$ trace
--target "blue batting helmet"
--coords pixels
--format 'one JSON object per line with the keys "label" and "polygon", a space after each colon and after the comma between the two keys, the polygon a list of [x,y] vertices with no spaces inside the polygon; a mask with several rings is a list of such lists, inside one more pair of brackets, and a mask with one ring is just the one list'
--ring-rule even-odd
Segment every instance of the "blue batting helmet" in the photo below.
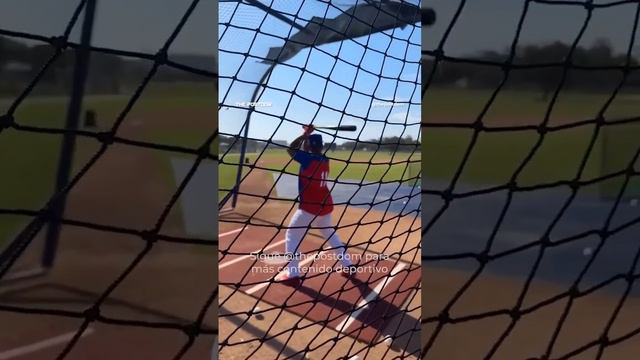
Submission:
{"label": "blue batting helmet", "polygon": [[323,146],[323,140],[321,135],[319,134],[313,134],[308,137],[308,142],[310,147],[314,149],[321,149]]}

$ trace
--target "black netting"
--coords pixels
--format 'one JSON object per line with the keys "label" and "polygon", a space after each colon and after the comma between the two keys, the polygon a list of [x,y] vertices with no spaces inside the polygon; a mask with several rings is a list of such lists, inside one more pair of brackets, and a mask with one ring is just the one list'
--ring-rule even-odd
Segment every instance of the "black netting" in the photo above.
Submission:
{"label": "black netting", "polygon": [[[198,167],[206,160],[218,161],[212,145],[217,138],[217,128],[200,147],[192,148],[173,143],[167,144],[127,138],[119,135],[119,130],[138,101],[143,97],[148,86],[162,69],[171,68],[213,81],[218,78],[215,72],[174,60],[168,52],[183,29],[198,10],[199,0],[191,1],[177,25],[161,48],[156,53],[145,53],[113,48],[89,46],[91,54],[104,54],[143,61],[149,65],[149,70],[141,83],[137,84],[131,97],[120,111],[111,128],[106,131],[93,131],[85,128],[74,130],[65,128],[36,126],[22,123],[18,111],[34,91],[43,77],[48,76],[54,64],[65,56],[80,50],[82,45],[71,40],[73,30],[81,27],[83,13],[89,1],[79,1],[64,33],[56,37],[49,37],[2,28],[0,24],[0,36],[10,39],[47,45],[51,54],[28,84],[12,102],[5,114],[0,117],[0,143],[7,132],[46,134],[56,136],[71,133],[78,138],[92,140],[99,144],[98,150],[77,170],[63,191],[50,194],[45,206],[40,209],[0,208],[0,216],[13,215],[28,218],[28,224],[10,241],[0,256],[0,279],[7,275],[44,226],[53,221],[59,222],[68,227],[89,229],[100,232],[131,235],[145,243],[143,250],[137,254],[133,260],[97,298],[93,304],[84,311],[78,311],[15,304],[0,304],[0,311],[5,312],[49,316],[81,320],[81,324],[71,339],[56,358],[65,358],[73,350],[91,323],[100,323],[129,327],[173,330],[184,334],[184,344],[176,354],[165,354],[174,358],[181,358],[192,346],[197,337],[204,334],[217,335],[217,327],[202,322],[217,297],[217,288],[212,284],[209,298],[201,307],[198,318],[191,322],[138,320],[134,318],[120,318],[107,316],[101,313],[101,308],[107,303],[114,292],[129,276],[158,243],[166,242],[187,246],[210,248],[217,246],[217,242],[206,239],[176,236],[163,233],[162,226]],[[193,159],[193,166],[180,184],[152,228],[125,228],[103,223],[96,223],[64,217],[54,219],[52,210],[68,194],[72,193],[79,182],[117,143],[133,147],[185,155]],[[15,191],[29,191],[22,188]]]}
{"label": "black netting", "polygon": [[[239,354],[246,357],[265,352],[274,358],[322,357],[327,358],[408,358],[417,356],[420,347],[407,344],[419,342],[420,281],[416,281],[383,296],[353,301],[345,295],[359,285],[325,272],[310,272],[321,263],[312,262],[302,282],[288,295],[274,279],[276,271],[267,276],[254,276],[251,269],[264,265],[258,255],[282,251],[284,234],[290,227],[288,218],[298,207],[297,165],[286,153],[290,142],[302,133],[302,125],[311,124],[317,127],[355,125],[356,133],[317,128],[316,133],[325,137],[324,153],[330,160],[332,170],[328,180],[334,202],[333,225],[304,227],[305,237],[298,250],[309,258],[333,249],[325,239],[316,239],[315,232],[327,229],[339,233],[350,254],[385,254],[390,267],[402,269],[391,276],[383,272],[358,274],[361,285],[366,287],[418,274],[420,213],[420,128],[419,124],[420,44],[420,13],[416,2],[377,2],[273,1],[268,10],[252,1],[226,1],[220,3],[219,48],[220,74],[219,110],[220,118],[220,250],[220,356]],[[383,303],[393,304],[375,322],[399,321],[385,328],[365,321],[346,329],[336,325],[343,317],[358,316],[368,307],[375,307]],[[357,338],[373,328],[377,334],[370,344],[358,343]],[[293,297],[310,289],[314,293],[299,303]],[[319,309],[328,302],[335,304],[334,310],[318,315]],[[228,270],[244,257],[248,265],[239,270]],[[381,260],[369,260],[358,265],[374,267]],[[364,238],[357,233],[367,229],[372,231]],[[386,340],[396,345],[393,350],[382,343]],[[366,29],[353,37],[357,27]],[[280,293],[281,297],[274,299],[272,293]]]}
{"label": "black netting", "polygon": [[[477,105],[475,113],[463,120],[434,115],[424,117],[422,125],[426,145],[445,132],[466,134],[464,145],[452,166],[444,181],[426,183],[422,190],[427,216],[422,233],[425,242],[422,260],[426,278],[437,267],[463,263],[468,275],[440,306],[423,319],[423,358],[432,358],[446,333],[476,322],[490,323],[482,331],[497,335],[488,342],[485,351],[464,358],[504,358],[503,348],[511,337],[519,336],[522,346],[512,354],[513,358],[563,359],[586,356],[609,358],[606,351],[625,342],[636,342],[640,329],[636,326],[613,329],[623,317],[621,310],[635,297],[634,287],[640,277],[638,266],[640,251],[636,241],[623,242],[637,234],[638,214],[634,209],[637,192],[632,185],[637,181],[638,137],[632,135],[639,118],[634,114],[621,115],[610,110],[618,99],[635,93],[637,64],[634,52],[640,9],[639,1],[617,1],[613,2],[532,0],[517,2],[518,19],[513,24],[516,32],[508,32],[510,45],[504,53],[496,51],[479,56],[452,55],[447,50],[465,15],[469,21],[473,2],[461,0],[452,7],[449,19],[439,12],[443,37],[426,39],[422,53],[426,68],[422,91],[425,107],[442,105],[433,100],[443,87],[441,80],[455,68],[486,75],[494,85],[484,86],[480,104],[450,101],[446,110],[454,115],[457,108]],[[494,295],[501,307],[485,311],[460,312],[460,300],[489,272],[499,269],[499,264],[507,264],[522,279],[515,297],[506,299],[507,293]],[[604,64],[585,54],[584,38],[596,18],[607,11],[629,15],[629,28],[614,37],[624,40],[624,53]],[[516,91],[529,96],[530,88],[512,89],[511,84],[527,77],[534,82],[545,76],[549,85],[536,93],[542,93],[540,111],[532,115],[527,107],[516,102],[522,109],[509,123],[495,124],[495,111],[503,99]],[[608,291],[611,306],[596,335],[568,346],[558,346],[559,340],[580,333],[582,325],[576,325],[575,315],[585,319],[602,308],[586,313],[575,309],[579,302],[599,296]],[[487,146],[486,138],[500,135],[525,142],[527,148],[505,173],[501,183],[485,181],[486,186],[464,184],[480,161],[484,169],[475,172],[477,179],[511,161],[508,154],[518,147],[506,141],[492,157],[477,157]],[[556,122],[563,100],[589,86],[607,94],[588,118]],[[555,43],[556,47],[565,50],[560,56],[535,59],[527,58],[525,34],[550,30],[567,30],[557,37],[571,36],[567,44]],[[566,143],[549,158],[549,143],[576,132],[583,144],[577,157],[568,163],[573,167],[556,177],[550,167],[576,144]],[[534,354],[527,353],[529,342],[522,338],[528,319],[547,314],[553,308],[562,308],[557,317],[529,330],[529,340],[542,336],[545,345]],[[443,238],[442,227],[453,227],[448,219],[461,208],[466,207],[465,217],[474,231]],[[547,298],[532,297],[538,277],[563,284],[563,290]],[[524,234],[512,234],[520,243],[503,246],[506,232],[512,228],[514,215],[535,225]],[[565,23],[580,21],[579,29],[569,31],[552,21],[551,14],[557,11],[571,12]],[[473,84],[465,81],[456,84],[458,96],[474,91]],[[495,26],[483,23],[471,37],[484,38]],[[625,142],[626,149],[611,155],[609,146]],[[530,171],[542,157],[546,159],[533,178]],[[585,196],[592,200],[576,221],[576,208],[586,206]],[[595,173],[589,170],[598,155],[602,164]],[[594,104],[584,99],[577,107],[592,109]],[[568,246],[577,247],[559,257],[557,251]],[[437,248],[443,241],[452,244],[448,249]],[[567,224],[573,220],[580,225],[570,229]],[[599,189],[599,200],[589,193]],[[604,72],[606,77],[587,78]],[[592,246],[581,250],[585,240]],[[432,157],[452,158],[444,153]],[[599,221],[592,215],[601,210]],[[546,20],[549,29],[541,29]],[[474,16],[481,16],[476,6]],[[483,216],[492,211],[496,216]],[[465,239],[474,240],[472,246]],[[556,268],[549,274],[549,266]]]}

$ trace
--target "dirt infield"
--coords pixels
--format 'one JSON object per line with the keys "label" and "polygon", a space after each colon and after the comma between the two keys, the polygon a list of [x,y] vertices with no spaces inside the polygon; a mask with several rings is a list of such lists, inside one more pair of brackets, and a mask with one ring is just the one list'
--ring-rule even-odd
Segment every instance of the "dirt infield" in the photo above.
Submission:
{"label": "dirt infield", "polygon": [[[428,359],[458,359],[483,358],[508,327],[511,317],[506,314],[495,314],[443,326],[433,345],[426,354]],[[550,357],[557,358],[599,339],[606,324],[617,305],[619,297],[599,291],[576,300]],[[568,299],[565,297],[521,317],[512,332],[491,359],[537,359],[544,354]],[[512,308],[522,288],[523,279],[519,279],[492,275],[481,275],[450,311],[451,318],[456,318]],[[423,267],[423,315],[425,319],[437,317],[471,275],[467,272],[429,267]],[[640,302],[631,298],[624,305],[609,334],[609,338],[613,339],[635,330],[640,319]],[[623,360],[635,358],[640,350],[640,337],[636,336],[626,341],[607,347],[602,358],[609,360]],[[536,282],[524,302],[526,308],[563,293],[567,290],[553,284]],[[437,322],[431,322],[422,326],[421,338],[424,346],[435,335]],[[598,350],[595,346],[571,359],[594,359]],[[460,346],[460,339],[464,339],[464,346]]]}
{"label": "dirt infield", "polygon": [[[352,249],[348,252],[360,266],[359,271],[348,278],[332,270],[336,268],[337,261],[328,250],[320,251],[324,245],[321,239],[311,236],[304,238],[299,251],[307,255],[300,263],[306,278],[299,288],[269,282],[285,264],[273,265],[266,261],[248,255],[262,250],[265,254],[284,253],[284,232],[276,229],[256,227],[246,227],[236,234],[225,233],[220,235],[220,249],[233,253],[219,260],[219,280],[221,286],[231,286],[262,301],[268,302],[272,306],[261,311],[275,311],[285,302],[286,310],[318,323],[328,320],[327,326],[340,333],[349,335],[363,342],[375,342],[382,336],[388,323],[382,315],[400,312],[399,306],[405,302],[410,293],[416,290],[420,277],[419,268],[396,260],[380,258],[377,254],[362,252]],[[374,302],[374,306],[358,307],[361,302],[368,303]]]}
{"label": "dirt infield", "polygon": [[[330,306],[322,311],[322,304],[317,304],[304,316],[299,316],[307,310],[285,309],[274,305],[279,295],[288,296],[293,295],[294,302],[308,300],[305,294],[296,293],[281,285],[277,285],[262,296],[263,289],[258,289],[253,295],[247,295],[247,291],[232,285],[236,282],[244,281],[255,286],[260,286],[260,279],[242,278],[246,271],[233,264],[234,271],[221,270],[221,282],[226,285],[220,287],[220,336],[222,348],[220,355],[222,359],[243,359],[249,357],[259,359],[287,358],[328,359],[348,358],[355,355],[362,359],[418,358],[419,337],[416,331],[419,326],[420,310],[419,283],[417,291],[406,292],[407,297],[398,304],[401,310],[397,316],[393,316],[381,332],[385,334],[398,334],[390,347],[384,343],[384,338],[368,336],[369,342],[358,341],[349,335],[343,334],[331,327],[331,322],[326,325],[316,319],[327,318],[325,311],[339,311],[340,307]],[[236,260],[249,241],[258,242],[258,248],[275,244],[278,251],[284,250],[284,242],[280,243],[284,231],[276,229],[286,225],[293,212],[291,200],[273,200],[278,195],[269,191],[274,182],[270,172],[253,169],[242,185],[238,206],[233,213],[221,216],[219,230],[221,234],[230,233],[228,242],[221,238],[221,250],[227,242],[233,255],[225,255],[220,263]],[[339,227],[338,233],[353,249],[392,256],[394,262],[401,260],[410,266],[417,266],[420,255],[420,221],[413,216],[400,217],[394,214],[385,214],[361,208],[337,207],[333,216]],[[339,280],[346,283],[340,274],[329,274],[313,279],[322,283],[309,286],[321,289],[322,294],[336,292],[346,306],[352,306],[358,296],[354,293],[343,297],[335,282]],[[302,244],[303,248],[309,250],[322,244],[314,235],[306,237]],[[254,235],[236,240],[237,246],[232,239],[240,233],[239,229],[247,224]],[[376,327],[360,327],[363,334]],[[272,199],[262,201],[268,193]],[[253,314],[257,306],[260,310],[257,314]],[[334,320],[345,320],[336,315]],[[256,232],[264,236],[255,236]]]}

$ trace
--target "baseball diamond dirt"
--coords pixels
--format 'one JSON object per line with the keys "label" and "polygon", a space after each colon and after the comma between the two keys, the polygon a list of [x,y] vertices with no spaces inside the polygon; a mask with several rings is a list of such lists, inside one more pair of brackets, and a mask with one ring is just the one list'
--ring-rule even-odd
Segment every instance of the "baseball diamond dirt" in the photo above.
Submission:
{"label": "baseball diamond dirt", "polygon": [[[320,250],[321,257],[301,261],[309,271],[301,289],[293,290],[283,285],[271,283],[269,279],[277,273],[278,269],[250,255],[261,250],[267,253],[284,251],[283,231],[278,224],[286,223],[291,215],[291,201],[276,192],[271,170],[253,169],[243,182],[237,208],[220,216],[220,253],[219,257],[220,277],[220,333],[224,335],[227,346],[223,347],[220,356],[226,359],[243,359],[250,355],[259,359],[271,359],[278,356],[301,358],[303,352],[307,359],[342,358],[357,355],[361,358],[417,358],[420,348],[417,330],[420,326],[420,306],[419,235],[420,223],[416,211],[404,215],[359,207],[339,205],[334,212],[339,234],[349,247],[348,253],[360,255],[359,259],[368,259],[370,271],[357,274],[350,280],[330,269],[335,267],[335,260],[328,256],[332,251],[321,251],[324,242],[312,231],[303,240],[301,252],[311,254]],[[367,303],[376,304],[372,309],[360,308]],[[256,200],[269,194],[269,201]],[[266,273],[252,271],[252,269],[266,269]],[[393,342],[389,344],[385,336],[393,337]],[[381,261],[380,253],[388,255]],[[319,271],[322,267],[329,271]]]}

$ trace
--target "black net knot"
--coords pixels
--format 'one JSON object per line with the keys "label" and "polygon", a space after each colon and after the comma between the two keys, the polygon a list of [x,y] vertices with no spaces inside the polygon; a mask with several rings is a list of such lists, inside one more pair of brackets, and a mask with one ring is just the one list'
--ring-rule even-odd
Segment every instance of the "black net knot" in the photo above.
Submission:
{"label": "black net knot", "polygon": [[200,332],[197,324],[190,324],[183,327],[183,331],[186,335],[187,336],[192,339],[198,336]]}
{"label": "black net knot", "polygon": [[490,258],[489,254],[485,251],[476,255],[476,259],[481,265],[485,265],[489,262]]}
{"label": "black net knot", "polygon": [[599,339],[599,343],[603,346],[605,346],[609,345],[610,341],[610,340],[607,334],[602,334]]}
{"label": "black net knot", "polygon": [[68,46],[68,42],[66,38],[62,36],[54,36],[50,38],[49,43],[55,48],[59,50],[63,50],[67,48]]}
{"label": "black net knot", "polygon": [[545,124],[541,124],[537,127],[537,131],[539,135],[544,136],[548,131],[548,129]]}
{"label": "black net knot", "polygon": [[569,184],[569,186],[573,192],[577,192],[579,189],[581,185],[579,180],[577,179],[573,179]]}
{"label": "black net knot", "polygon": [[444,324],[451,322],[451,318],[449,313],[445,310],[440,313],[439,314],[437,318],[439,323]]}
{"label": "black net knot", "polygon": [[513,321],[517,321],[521,318],[522,314],[518,308],[516,307],[515,307],[510,310],[509,315],[512,319]]}
{"label": "black net knot", "polygon": [[14,125],[14,117],[10,114],[6,114],[1,116],[0,117],[0,129],[6,129]]}
{"label": "black net knot", "polygon": [[202,146],[197,150],[198,156],[200,159],[204,159],[210,156],[210,152],[209,149],[210,145],[208,144]]}
{"label": "black net knot", "polygon": [[433,50],[433,52],[432,53],[434,58],[438,61],[443,59],[445,54],[444,55],[444,50],[440,48]]}
{"label": "black net knot", "polygon": [[163,65],[167,64],[168,60],[168,54],[166,49],[161,49],[155,56],[155,62],[159,65]]}
{"label": "black net knot", "polygon": [[633,273],[629,273],[624,276],[624,280],[630,285],[632,285],[635,281],[635,277]]}
{"label": "black net knot", "polygon": [[569,289],[568,294],[571,298],[575,298],[579,296],[580,295],[580,291],[577,284],[573,284]]}
{"label": "black net knot", "polygon": [[106,145],[110,145],[114,143],[115,139],[115,138],[112,132],[100,132],[96,134],[96,136],[97,140],[102,143]]}
{"label": "black net knot", "polygon": [[146,231],[142,231],[140,235],[143,240],[151,244],[157,242],[158,239],[157,234],[156,232],[148,230],[144,230]]}
{"label": "black net knot", "polygon": [[453,198],[453,194],[451,189],[444,190],[441,194],[442,199],[447,203],[451,202],[451,201]]}
{"label": "black net knot", "polygon": [[508,188],[510,192],[516,192],[518,189],[518,184],[516,180],[511,180],[507,185]]}
{"label": "black net knot", "polygon": [[544,235],[540,240],[540,244],[542,248],[550,246],[552,244],[551,239],[548,235]]}
{"label": "black net knot", "polygon": [[485,130],[486,128],[484,124],[481,119],[479,119],[473,123],[473,127],[476,132],[480,132]]}
{"label": "black net knot", "polygon": [[586,2],[585,0],[584,7],[585,9],[590,12],[595,8],[595,5],[594,5],[592,0],[587,0]]}
{"label": "black net knot", "polygon": [[87,321],[92,322],[96,321],[99,317],[100,315],[100,311],[99,307],[95,306],[92,306],[84,311],[84,315]]}

